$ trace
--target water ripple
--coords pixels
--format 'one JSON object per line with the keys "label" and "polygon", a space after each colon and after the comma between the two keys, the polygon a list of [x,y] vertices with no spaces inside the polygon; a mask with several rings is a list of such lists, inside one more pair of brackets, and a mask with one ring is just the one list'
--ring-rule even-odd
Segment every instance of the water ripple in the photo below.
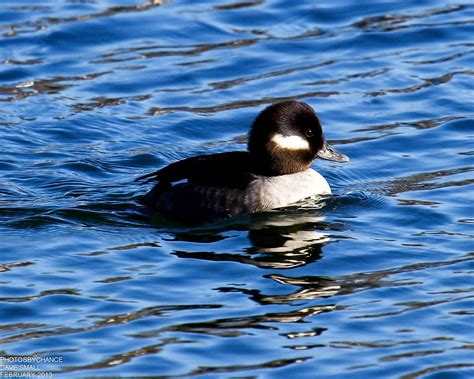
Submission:
{"label": "water ripple", "polygon": [[[368,2],[363,6],[352,0],[289,3],[281,0],[176,1],[110,0],[106,2],[66,0],[4,1],[0,4],[0,132],[2,143],[0,154],[0,340],[3,356],[64,357],[62,364],[45,364],[40,368],[61,377],[187,377],[258,376],[307,378],[374,377],[472,377],[472,277],[473,119],[472,100],[474,8],[469,2],[443,1]],[[316,108],[328,140],[352,159],[345,165],[317,160],[312,165],[329,181],[334,195],[306,201],[287,208],[191,228],[147,211],[137,201],[147,188],[133,181],[138,176],[189,156],[245,149],[248,129],[257,113],[274,101],[301,99]]]}

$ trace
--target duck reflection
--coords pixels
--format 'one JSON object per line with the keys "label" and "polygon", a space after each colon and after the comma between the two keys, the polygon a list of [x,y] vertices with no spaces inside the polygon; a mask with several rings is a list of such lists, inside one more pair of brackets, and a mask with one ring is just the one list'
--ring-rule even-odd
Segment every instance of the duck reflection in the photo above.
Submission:
{"label": "duck reflection", "polygon": [[[263,305],[266,304],[285,304],[297,301],[331,297],[340,293],[342,290],[341,286],[334,280],[326,277],[310,276],[312,277],[296,277],[294,278],[281,275],[266,275],[265,277],[282,284],[299,287],[298,289],[291,293],[280,295],[267,295],[263,294],[258,290],[250,290],[234,287],[222,287],[217,289],[223,292],[238,292],[246,294],[252,300]],[[335,309],[335,306],[325,306],[326,311]]]}
{"label": "duck reflection", "polygon": [[177,257],[200,259],[215,261],[231,261],[254,265],[261,268],[288,269],[299,267],[316,261],[322,256],[322,247],[331,241],[327,232],[338,225],[332,225],[324,221],[323,209],[326,203],[322,200],[316,204],[307,204],[264,213],[249,215],[242,218],[197,229],[173,231],[172,241],[196,242],[207,243],[220,241],[228,237],[230,231],[243,233],[250,244],[239,252],[214,252],[204,251],[200,252],[178,251],[173,252]]}
{"label": "duck reflection", "polygon": [[[341,224],[325,222],[324,209],[332,204],[328,198],[316,203],[305,203],[292,207],[265,213],[255,214],[231,223],[209,226],[200,230],[187,230],[174,233],[173,241],[212,242],[219,242],[229,237],[231,231],[237,231],[243,234],[250,244],[239,252],[205,251],[192,252],[179,250],[173,253],[179,257],[215,261],[228,261],[254,265],[260,268],[277,270],[298,268],[315,262],[321,258],[324,246],[331,242],[330,233],[335,230],[340,231]],[[263,277],[292,288],[292,292],[284,294],[264,294],[258,289],[243,288],[239,286],[232,286],[216,288],[222,292],[236,292],[244,294],[254,301],[261,304],[286,304],[298,301],[331,297],[341,292],[341,287],[337,281],[327,277],[314,276],[292,277],[274,273]]]}

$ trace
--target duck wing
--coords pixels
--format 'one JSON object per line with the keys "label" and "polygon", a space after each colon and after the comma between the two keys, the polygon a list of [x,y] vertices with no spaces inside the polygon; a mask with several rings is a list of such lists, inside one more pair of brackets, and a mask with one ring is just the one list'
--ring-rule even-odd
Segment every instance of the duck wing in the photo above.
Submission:
{"label": "duck wing", "polygon": [[249,182],[256,178],[250,154],[244,151],[235,151],[215,154],[195,156],[175,162],[159,170],[139,177],[134,181],[142,181],[146,183],[158,181],[163,186],[168,186],[175,182],[185,180],[193,184],[214,187],[245,188]]}

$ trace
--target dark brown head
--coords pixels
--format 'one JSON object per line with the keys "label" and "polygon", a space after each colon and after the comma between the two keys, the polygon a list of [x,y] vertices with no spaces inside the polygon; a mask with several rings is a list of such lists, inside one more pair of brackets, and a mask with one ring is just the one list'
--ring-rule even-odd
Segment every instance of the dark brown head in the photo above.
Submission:
{"label": "dark brown head", "polygon": [[284,175],[306,170],[317,156],[321,158],[342,162],[348,162],[348,157],[334,150],[325,140],[320,121],[315,112],[308,104],[295,101],[285,101],[268,106],[256,117],[249,134],[248,149],[260,171],[268,175]]}

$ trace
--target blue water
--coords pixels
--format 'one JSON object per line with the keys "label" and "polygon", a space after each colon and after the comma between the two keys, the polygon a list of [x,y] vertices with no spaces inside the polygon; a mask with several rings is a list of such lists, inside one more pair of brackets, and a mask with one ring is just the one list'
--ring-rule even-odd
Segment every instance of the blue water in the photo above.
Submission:
{"label": "blue water", "polygon": [[[290,1],[1,0],[0,13],[0,356],[57,357],[59,361],[41,363],[36,371],[52,372],[55,378],[135,376],[221,378],[474,378],[473,262],[474,108],[474,3],[466,0]],[[352,159],[346,164],[316,161],[313,166],[329,180],[335,196],[325,200],[191,229],[146,214],[135,200],[150,188],[133,182],[136,177],[183,158],[199,154],[245,149],[246,134],[255,115],[269,103],[285,99],[305,100],[317,110],[329,141]]]}

